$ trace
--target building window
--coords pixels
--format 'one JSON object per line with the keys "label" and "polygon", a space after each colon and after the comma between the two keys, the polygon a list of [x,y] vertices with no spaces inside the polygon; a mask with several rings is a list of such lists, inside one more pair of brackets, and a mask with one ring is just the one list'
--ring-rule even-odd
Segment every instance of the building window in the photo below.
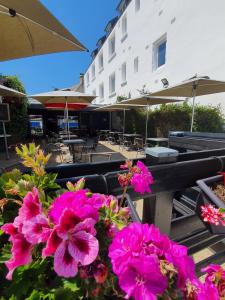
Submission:
{"label": "building window", "polygon": [[104,97],[104,83],[101,83],[99,87],[99,95],[100,99],[103,99]]}
{"label": "building window", "polygon": [[96,96],[96,90],[95,88],[92,92],[92,95]]}
{"label": "building window", "polygon": [[122,19],[122,39],[127,36],[127,17],[125,14]]}
{"label": "building window", "polygon": [[116,81],[115,72],[113,73],[109,76],[109,92],[110,96],[114,94],[115,92]]}
{"label": "building window", "polygon": [[95,78],[95,64],[93,64],[92,67],[92,80],[96,79]]}
{"label": "building window", "polygon": [[139,59],[137,56],[134,60],[134,73],[137,73],[139,70]]}
{"label": "building window", "polygon": [[153,44],[153,69],[155,70],[160,67],[164,65],[166,62],[166,49],[167,41],[166,36],[163,36],[163,37]]}
{"label": "building window", "polygon": [[126,63],[123,63],[121,67],[121,71],[122,85],[126,83]]}
{"label": "building window", "polygon": [[135,0],[135,10],[137,13],[140,9],[140,0]]}
{"label": "building window", "polygon": [[114,34],[110,37],[109,42],[109,58],[111,58],[115,53],[115,34]]}
{"label": "building window", "polygon": [[103,53],[100,53],[99,58],[99,71],[101,71],[103,69],[104,65],[103,57]]}
{"label": "building window", "polygon": [[89,73],[87,73],[86,77],[87,85],[89,85],[90,81]]}

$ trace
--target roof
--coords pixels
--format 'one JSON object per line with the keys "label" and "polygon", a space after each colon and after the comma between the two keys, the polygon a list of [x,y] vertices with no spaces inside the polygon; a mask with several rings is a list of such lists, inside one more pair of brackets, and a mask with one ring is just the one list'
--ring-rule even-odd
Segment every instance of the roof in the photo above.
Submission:
{"label": "roof", "polygon": [[121,0],[118,5],[116,9],[121,15],[123,12],[124,12],[131,1],[132,0]]}
{"label": "roof", "polygon": [[102,46],[106,39],[106,35],[103,36],[97,41],[96,46],[99,48]]}
{"label": "roof", "polygon": [[107,32],[109,34],[112,30],[116,24],[118,20],[118,16],[116,16],[116,17],[110,20],[107,24],[105,28],[105,32]]}
{"label": "roof", "polygon": [[96,50],[93,50],[91,54],[93,60],[95,58],[98,52],[98,48],[94,49]]}

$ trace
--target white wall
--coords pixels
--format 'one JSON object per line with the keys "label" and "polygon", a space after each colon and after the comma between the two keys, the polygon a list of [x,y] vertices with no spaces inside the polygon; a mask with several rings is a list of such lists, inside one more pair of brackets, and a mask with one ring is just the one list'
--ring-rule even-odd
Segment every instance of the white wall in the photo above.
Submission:
{"label": "white wall", "polygon": [[[136,89],[141,89],[144,84],[151,93],[162,88],[161,78],[167,78],[171,85],[176,84],[195,75],[196,73],[200,76],[208,76],[214,79],[225,80],[225,0],[219,0],[216,1],[208,0],[141,0],[141,6],[139,11],[135,13],[135,0],[132,0],[125,12],[127,16],[128,36],[122,43],[121,17],[112,32],[111,35],[115,32],[116,36],[116,55],[112,61],[108,63],[108,38],[100,51],[103,51],[104,59],[104,69],[99,75],[98,58],[98,54],[93,62],[96,64],[96,78],[92,82],[91,69],[92,64],[88,68],[90,79],[89,87],[85,82],[85,92],[91,93],[95,88],[98,96],[99,91],[99,85],[104,81],[105,98],[103,103],[110,103],[115,102],[118,96],[128,96],[130,92],[132,97],[140,94]],[[167,43],[166,64],[157,70],[153,70],[153,43],[166,33],[167,36]],[[200,103],[210,103],[216,105],[221,103],[225,109],[225,94],[218,94],[205,97],[197,98]],[[115,71],[116,73],[116,96],[109,98],[109,75]],[[127,64],[127,85],[121,87],[121,66],[125,61]],[[139,72],[134,74],[134,58],[139,56]]]}

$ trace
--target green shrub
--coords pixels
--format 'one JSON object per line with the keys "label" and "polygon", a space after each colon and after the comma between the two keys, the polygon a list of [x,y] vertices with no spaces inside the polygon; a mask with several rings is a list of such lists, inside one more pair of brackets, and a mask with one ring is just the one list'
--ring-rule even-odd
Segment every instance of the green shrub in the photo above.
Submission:
{"label": "green shrub", "polygon": [[[3,101],[6,102],[10,104],[10,113],[11,121],[8,123],[6,123],[6,127],[7,133],[13,135],[15,142],[18,138],[19,141],[24,140],[27,134],[28,119],[27,108],[28,107],[27,98],[23,98],[9,97]],[[6,76],[0,75],[0,80],[3,84],[4,85],[8,87],[16,90],[23,93],[26,93],[23,85],[19,79],[15,76]]]}

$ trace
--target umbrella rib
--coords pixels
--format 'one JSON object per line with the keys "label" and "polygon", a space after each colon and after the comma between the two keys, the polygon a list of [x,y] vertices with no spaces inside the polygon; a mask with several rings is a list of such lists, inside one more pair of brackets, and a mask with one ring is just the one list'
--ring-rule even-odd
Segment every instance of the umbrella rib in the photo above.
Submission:
{"label": "umbrella rib", "polygon": [[21,24],[21,25],[24,29],[24,30],[26,33],[31,45],[32,50],[34,53],[35,49],[34,44],[31,32],[30,32],[29,28],[25,22],[24,23],[20,17],[19,15],[18,18],[18,19]]}
{"label": "umbrella rib", "polygon": [[[49,28],[44,26],[39,23],[35,22],[35,21],[24,16],[16,12],[16,16],[20,16],[20,17],[33,23],[41,27],[50,32],[54,35],[56,35],[65,40],[75,45],[81,50],[86,50],[88,49],[81,45],[80,45],[73,41],[69,39],[55,31],[50,29]],[[9,10],[9,8],[1,4],[0,3],[0,7],[1,7],[5,9]],[[1,14],[5,14],[9,16],[10,17],[11,17],[8,13],[0,11]]]}

